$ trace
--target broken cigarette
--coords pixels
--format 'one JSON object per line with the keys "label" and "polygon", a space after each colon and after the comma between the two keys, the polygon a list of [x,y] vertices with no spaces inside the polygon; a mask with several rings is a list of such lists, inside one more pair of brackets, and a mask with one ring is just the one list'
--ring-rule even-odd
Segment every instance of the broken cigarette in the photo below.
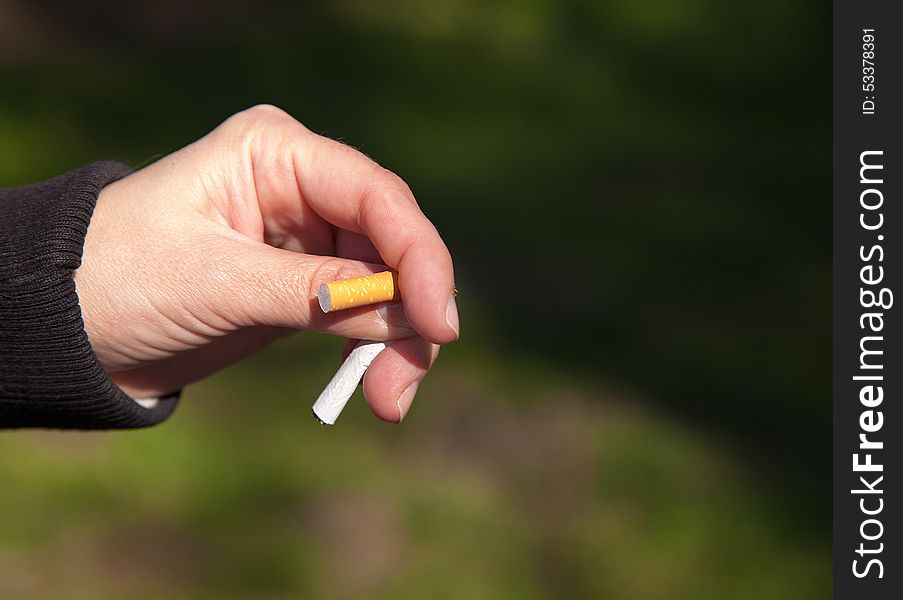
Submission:
{"label": "broken cigarette", "polygon": [[399,299],[397,280],[397,273],[386,271],[371,275],[345,280],[322,284],[318,291],[318,298],[320,306],[324,313],[342,310],[358,306],[362,306],[395,300]]}
{"label": "broken cigarette", "polygon": [[312,408],[312,412],[315,418],[325,425],[333,425],[358,386],[371,362],[387,346],[386,342],[363,341],[354,348],[315,402]]}
{"label": "broken cigarette", "polygon": [[[390,342],[362,341],[353,349],[312,407],[312,415],[324,425],[333,425],[358,386],[372,361]],[[372,275],[346,280],[322,284],[318,291],[318,298],[321,309],[326,313],[400,299],[397,282],[397,274],[390,270]],[[454,289],[455,296],[459,293]]]}
{"label": "broken cigarette", "polygon": [[[386,342],[363,341],[353,349],[312,407],[312,413],[323,425],[333,425],[358,386],[371,362],[386,346]],[[390,271],[386,271],[367,276],[322,284],[318,291],[318,299],[320,307],[325,314],[358,306],[364,306],[398,299],[397,275]]]}

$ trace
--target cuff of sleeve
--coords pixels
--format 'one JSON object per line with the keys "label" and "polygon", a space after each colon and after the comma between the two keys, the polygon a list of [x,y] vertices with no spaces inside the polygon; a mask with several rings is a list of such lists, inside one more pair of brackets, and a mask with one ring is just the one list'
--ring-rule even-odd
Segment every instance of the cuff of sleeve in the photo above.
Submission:
{"label": "cuff of sleeve", "polygon": [[129,174],[131,170],[127,165],[116,162],[98,162],[44,183],[0,193],[0,428],[35,427],[87,429],[115,429],[147,427],[165,420],[175,409],[180,391],[153,401],[137,401],[129,397],[110,380],[90,345],[85,329],[72,274],[80,266],[86,232],[99,194],[103,187]]}

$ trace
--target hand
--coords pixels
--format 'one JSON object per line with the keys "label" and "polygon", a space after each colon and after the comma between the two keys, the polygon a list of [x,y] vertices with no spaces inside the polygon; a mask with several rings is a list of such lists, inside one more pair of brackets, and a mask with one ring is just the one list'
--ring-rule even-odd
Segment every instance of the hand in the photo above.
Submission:
{"label": "hand", "polygon": [[[397,340],[374,360],[364,380],[364,394],[375,415],[390,422],[402,420],[417,388],[438,354],[438,346],[459,337],[452,262],[447,248],[403,181],[349,146],[316,135],[279,109],[261,105],[233,116],[204,138],[103,189],[87,233],[82,265],[74,276],[90,342],[113,381],[136,399],[155,397],[178,389],[259,350],[275,338],[301,328],[357,339]],[[323,315],[315,295],[321,283],[385,270],[386,265],[398,271],[404,310],[398,305],[372,306]]]}

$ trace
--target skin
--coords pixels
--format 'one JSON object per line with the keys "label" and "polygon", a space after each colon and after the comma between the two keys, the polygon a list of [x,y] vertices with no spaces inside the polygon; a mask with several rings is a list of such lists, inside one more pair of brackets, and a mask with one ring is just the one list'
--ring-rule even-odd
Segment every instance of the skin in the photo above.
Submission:
{"label": "skin", "polygon": [[[89,340],[112,380],[135,399],[153,398],[185,386],[255,352],[282,335],[304,329],[356,339],[397,340],[375,359],[364,378],[364,395],[378,418],[398,423],[408,411],[417,388],[438,355],[439,347],[459,337],[452,262],[448,249],[402,179],[350,147],[312,133],[286,113],[272,106],[258,106],[234,115],[202,139],[103,189],[89,227],[81,266],[74,274]],[[398,271],[403,305],[371,306],[323,315],[315,295],[321,283],[383,271],[387,266]]]}

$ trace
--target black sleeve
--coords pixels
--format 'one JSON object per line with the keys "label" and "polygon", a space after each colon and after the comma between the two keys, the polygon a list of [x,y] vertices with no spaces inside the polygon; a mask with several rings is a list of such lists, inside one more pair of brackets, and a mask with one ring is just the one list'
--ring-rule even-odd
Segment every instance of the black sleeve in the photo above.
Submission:
{"label": "black sleeve", "polygon": [[0,428],[31,427],[94,429],[132,428],[154,425],[165,419],[175,408],[178,394],[160,398],[145,407],[123,393],[108,377],[91,347],[85,330],[72,273],[80,265],[86,231],[100,190],[106,185],[128,174],[131,170],[126,165],[114,162],[99,162],[38,185],[0,191]]}

